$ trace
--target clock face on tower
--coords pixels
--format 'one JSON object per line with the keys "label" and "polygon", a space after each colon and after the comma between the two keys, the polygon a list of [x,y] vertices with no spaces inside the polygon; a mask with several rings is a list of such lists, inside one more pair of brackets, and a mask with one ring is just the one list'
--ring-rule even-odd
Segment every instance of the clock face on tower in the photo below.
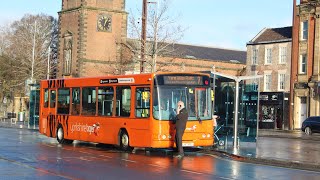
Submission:
{"label": "clock face on tower", "polygon": [[104,14],[100,14],[97,21],[97,27],[98,31],[111,32],[112,19],[111,15]]}

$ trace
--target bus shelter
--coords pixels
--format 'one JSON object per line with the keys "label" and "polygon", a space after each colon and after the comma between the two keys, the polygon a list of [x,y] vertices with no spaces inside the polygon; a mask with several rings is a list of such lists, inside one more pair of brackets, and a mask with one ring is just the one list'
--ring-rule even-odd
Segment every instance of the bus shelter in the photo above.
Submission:
{"label": "bus shelter", "polygon": [[39,124],[39,111],[40,93],[40,89],[39,84],[30,84],[31,88],[30,92],[29,109],[29,118],[28,127],[33,127],[35,129]]}
{"label": "bus shelter", "polygon": [[224,146],[225,148],[232,146],[235,148],[239,147],[241,143],[252,142],[256,142],[258,132],[259,102],[259,87],[258,87],[261,75],[251,76],[231,76],[216,72],[211,72],[211,76],[213,83],[214,96],[213,101],[213,113],[219,117],[217,120],[217,125],[215,128],[215,140],[219,146]]}

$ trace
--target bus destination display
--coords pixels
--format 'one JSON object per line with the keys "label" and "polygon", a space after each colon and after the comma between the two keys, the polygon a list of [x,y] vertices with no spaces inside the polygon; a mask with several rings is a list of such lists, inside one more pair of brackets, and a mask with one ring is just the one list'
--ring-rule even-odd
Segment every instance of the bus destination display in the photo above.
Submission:
{"label": "bus destination display", "polygon": [[164,84],[169,85],[200,85],[204,85],[203,78],[202,76],[163,76]]}
{"label": "bus destination display", "polygon": [[117,78],[113,79],[100,79],[100,84],[106,84],[121,83],[133,83],[135,82],[134,78]]}

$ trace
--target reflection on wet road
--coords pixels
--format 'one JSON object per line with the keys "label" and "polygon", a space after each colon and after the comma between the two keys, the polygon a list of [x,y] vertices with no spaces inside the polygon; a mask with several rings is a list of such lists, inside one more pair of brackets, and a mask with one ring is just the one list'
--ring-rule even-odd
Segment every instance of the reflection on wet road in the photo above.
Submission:
{"label": "reflection on wet road", "polygon": [[34,131],[13,129],[0,128],[0,176],[4,179],[107,179],[202,179],[304,179],[320,179],[320,173],[315,172],[298,170],[268,166],[264,166],[238,162],[198,152],[188,152],[186,157],[180,160],[172,157],[172,153],[163,150],[147,152],[139,149],[135,154],[122,152],[114,148],[105,146],[100,146],[90,143],[77,142],[72,145],[58,145],[55,139],[45,137]]}

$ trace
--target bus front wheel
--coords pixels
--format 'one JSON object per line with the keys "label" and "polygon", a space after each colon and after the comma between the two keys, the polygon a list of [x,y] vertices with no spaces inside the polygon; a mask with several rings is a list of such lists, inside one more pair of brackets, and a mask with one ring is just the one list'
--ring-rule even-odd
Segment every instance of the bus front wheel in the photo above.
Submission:
{"label": "bus front wheel", "polygon": [[57,129],[57,136],[56,134],[57,138],[57,141],[61,144],[72,144],[73,141],[72,140],[68,140],[64,138],[64,131],[62,126],[60,124]]}
{"label": "bus front wheel", "polygon": [[120,137],[120,146],[121,150],[126,151],[131,151],[132,149],[129,144],[129,138],[128,134],[125,130],[121,130]]}

